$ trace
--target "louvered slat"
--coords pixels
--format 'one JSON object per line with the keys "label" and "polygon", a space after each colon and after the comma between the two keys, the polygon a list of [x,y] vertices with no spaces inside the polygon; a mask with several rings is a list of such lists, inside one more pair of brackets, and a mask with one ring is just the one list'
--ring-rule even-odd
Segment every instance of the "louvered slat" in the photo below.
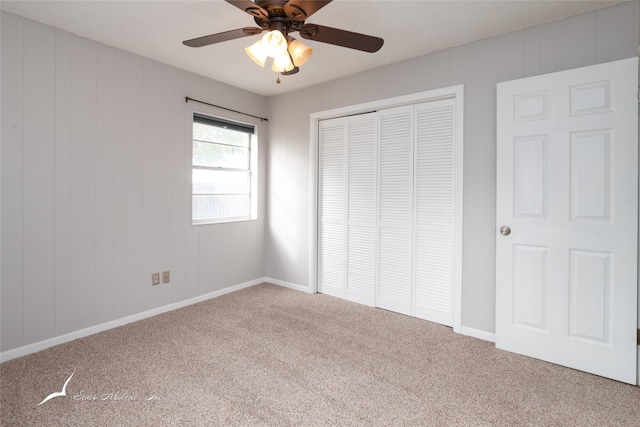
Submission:
{"label": "louvered slat", "polygon": [[375,280],[375,230],[371,227],[349,226],[348,237],[348,256],[347,279],[347,299],[372,306],[375,305],[375,296],[374,292]]}
{"label": "louvered slat", "polygon": [[451,311],[453,269],[453,251],[452,232],[426,232],[418,231],[415,237],[416,241],[415,278],[416,285],[414,298],[416,306],[443,311]]}
{"label": "louvered slat", "polygon": [[414,114],[412,106],[405,106],[379,112],[379,219],[378,262],[378,296],[377,303],[379,307],[406,314],[411,314],[412,258],[412,239],[411,230],[413,218],[413,122]]}
{"label": "louvered slat", "polygon": [[348,217],[349,221],[365,222],[372,227],[375,221],[376,203],[376,177],[377,173],[376,154],[377,135],[376,130],[376,115],[372,114],[350,117],[347,130],[348,140]]}
{"label": "louvered slat", "polygon": [[377,171],[376,155],[377,149],[377,113],[371,113],[347,118],[348,149],[348,224],[347,247],[347,299],[372,306],[375,305],[375,241],[376,193]]}
{"label": "louvered slat", "polygon": [[454,235],[453,230],[455,214],[455,129],[454,100],[446,100],[416,106],[416,179],[415,186],[416,196],[414,289],[414,316],[450,325],[453,321],[452,311],[454,270]]}
{"label": "louvered slat", "polygon": [[379,217],[382,227],[386,223],[401,223],[408,224],[412,222],[413,198],[413,107],[400,107],[392,110],[381,111],[379,115],[379,198]]}
{"label": "louvered slat", "polygon": [[344,222],[345,214],[345,187],[346,183],[345,168],[346,161],[345,156],[345,119],[338,118],[320,122],[319,143],[319,180],[318,184],[319,202],[319,240],[318,284],[319,290],[323,293],[339,297],[344,297],[345,259],[345,226]]}
{"label": "louvered slat", "polygon": [[410,229],[395,229],[388,227],[379,229],[378,306],[390,310],[410,315],[411,309],[411,257],[411,244],[412,238]]}
{"label": "louvered slat", "polygon": [[321,220],[327,218],[341,219],[344,217],[345,189],[345,123],[344,119],[323,120],[320,124],[319,159],[319,210]]}
{"label": "louvered slat", "polygon": [[319,276],[319,289],[324,293],[335,296],[343,297],[344,267],[344,232],[342,224],[322,223],[319,232],[319,239],[320,243],[319,256],[320,261],[318,266]]}

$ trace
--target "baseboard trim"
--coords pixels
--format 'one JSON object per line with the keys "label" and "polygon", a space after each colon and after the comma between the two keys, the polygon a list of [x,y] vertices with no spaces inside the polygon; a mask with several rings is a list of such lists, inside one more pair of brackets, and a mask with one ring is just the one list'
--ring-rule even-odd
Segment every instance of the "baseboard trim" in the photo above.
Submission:
{"label": "baseboard trim", "polygon": [[461,326],[460,330],[460,334],[468,336],[495,343],[495,334],[480,330],[472,328]]}
{"label": "baseboard trim", "polygon": [[300,291],[307,293],[313,293],[308,286],[305,286],[272,278],[268,277],[264,277],[264,281],[270,283],[280,286]]}
{"label": "baseboard trim", "polygon": [[118,319],[110,321],[52,338],[27,345],[0,353],[0,363],[41,351],[54,346],[62,344],[134,322],[201,302],[243,289],[263,283],[268,280],[265,278],[260,278],[246,282],[202,295],[178,302],[131,315]]}

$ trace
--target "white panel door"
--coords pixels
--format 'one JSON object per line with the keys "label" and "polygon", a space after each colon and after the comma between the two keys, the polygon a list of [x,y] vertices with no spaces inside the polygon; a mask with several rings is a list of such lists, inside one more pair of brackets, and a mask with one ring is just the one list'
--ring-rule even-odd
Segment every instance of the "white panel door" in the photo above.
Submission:
{"label": "white panel door", "polygon": [[379,111],[379,143],[379,197],[378,274],[377,305],[382,308],[401,313],[411,315],[412,301],[413,261],[413,208],[414,190],[413,181],[414,145],[414,106],[405,106]]}
{"label": "white panel door", "polygon": [[496,347],[633,384],[636,382],[638,152],[638,58],[625,60],[498,84],[497,140]]}

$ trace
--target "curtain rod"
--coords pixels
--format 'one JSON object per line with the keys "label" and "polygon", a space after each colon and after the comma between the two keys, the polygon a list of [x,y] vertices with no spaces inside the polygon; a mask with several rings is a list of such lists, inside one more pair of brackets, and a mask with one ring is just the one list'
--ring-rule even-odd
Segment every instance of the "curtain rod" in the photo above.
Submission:
{"label": "curtain rod", "polygon": [[262,121],[268,121],[268,119],[250,114],[231,109],[217,105],[206,102],[188,97],[187,95],[185,98],[185,102],[187,103],[190,101],[196,102],[214,107],[233,112],[259,119]]}

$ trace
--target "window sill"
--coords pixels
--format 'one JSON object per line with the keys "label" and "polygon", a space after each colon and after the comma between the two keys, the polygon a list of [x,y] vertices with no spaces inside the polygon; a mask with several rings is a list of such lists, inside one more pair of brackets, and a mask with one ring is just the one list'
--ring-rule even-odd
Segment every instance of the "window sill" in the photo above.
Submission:
{"label": "window sill", "polygon": [[210,225],[230,223],[238,222],[253,221],[257,221],[258,217],[239,217],[235,218],[230,218],[212,219],[208,219],[192,220],[192,226]]}

